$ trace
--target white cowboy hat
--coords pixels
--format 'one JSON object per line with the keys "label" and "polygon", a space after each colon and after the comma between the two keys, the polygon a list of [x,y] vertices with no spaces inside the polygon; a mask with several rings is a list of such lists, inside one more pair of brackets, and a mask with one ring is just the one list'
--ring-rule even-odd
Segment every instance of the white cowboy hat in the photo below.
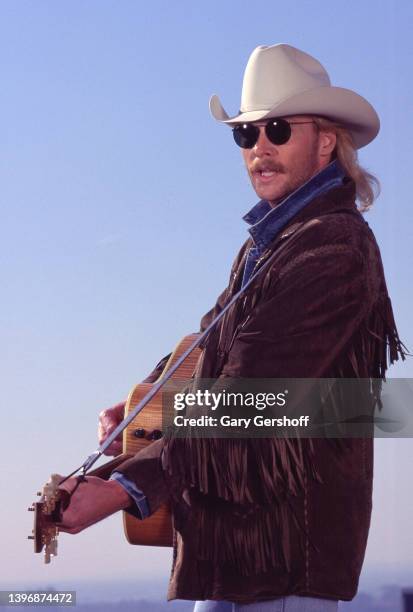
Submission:
{"label": "white cowboy hat", "polygon": [[338,121],[348,128],[353,138],[356,147],[361,148],[373,140],[379,131],[380,123],[377,113],[368,101],[351,90],[332,86],[327,72],[320,62],[305,52],[286,44],[279,44],[271,46],[259,46],[251,54],[244,73],[240,112],[235,116],[229,117],[216,94],[210,98],[210,111],[215,119],[229,125],[256,121],[272,117],[283,117],[300,114],[321,116]]}

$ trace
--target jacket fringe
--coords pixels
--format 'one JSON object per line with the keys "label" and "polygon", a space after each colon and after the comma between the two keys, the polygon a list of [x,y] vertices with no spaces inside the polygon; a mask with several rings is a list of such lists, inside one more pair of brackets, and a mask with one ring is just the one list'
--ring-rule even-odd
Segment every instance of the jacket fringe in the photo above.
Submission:
{"label": "jacket fringe", "polygon": [[[281,565],[289,571],[292,557],[291,527],[295,524],[303,536],[295,546],[303,547],[306,541],[315,548],[291,505],[292,496],[305,495],[308,477],[322,483],[322,479],[316,463],[313,441],[309,439],[289,438],[235,439],[176,437],[166,435],[162,459],[164,471],[176,485],[176,503],[182,503],[182,490],[187,488],[191,505],[190,522],[198,559],[231,564],[242,575],[264,573]],[[372,393],[375,401],[373,405],[380,405],[381,382],[389,365],[409,353],[398,336],[389,296],[382,294],[370,315],[360,326],[346,352],[337,363],[331,376],[373,379]],[[339,440],[328,440],[339,450]]]}
{"label": "jacket fringe", "polygon": [[372,356],[372,360],[375,366],[375,371],[371,374],[375,378],[381,378],[385,380],[385,374],[388,366],[396,361],[401,357],[403,361],[409,353],[406,347],[401,341],[398,334],[394,318],[390,296],[382,294],[369,326],[369,333],[378,340],[374,345],[375,350]]}
{"label": "jacket fringe", "polygon": [[375,408],[382,409],[382,403],[380,398],[382,387],[382,381],[386,380],[386,372],[389,366],[400,359],[405,360],[407,355],[411,355],[406,347],[399,337],[395,322],[390,298],[386,293],[382,293],[369,317],[362,323],[345,356],[341,361],[334,375],[340,377],[370,378],[372,382],[372,395],[375,401]]}
{"label": "jacket fringe", "polygon": [[[206,500],[197,504],[196,512],[196,523],[199,528],[198,556],[199,560],[206,560],[235,567],[240,574],[245,576],[267,572],[276,567],[286,567],[290,572],[292,554],[290,536],[290,521],[294,520],[297,526],[299,526],[287,503],[279,504],[274,504],[270,507],[262,507],[246,517],[242,517],[230,510],[226,512],[210,504]],[[302,541],[299,540],[303,551]]]}
{"label": "jacket fringe", "polygon": [[306,535],[305,531],[291,505],[290,496],[295,496],[305,489],[308,474],[321,483],[321,478],[313,460],[314,447],[311,439],[266,438],[262,439],[215,439],[171,438],[166,440],[163,458],[163,468],[179,483],[178,502],[183,486],[188,489],[191,502],[191,533],[198,536],[196,546],[198,559],[231,564],[243,575],[262,573],[281,565],[289,570],[291,557],[292,543],[290,539],[291,521]]}
{"label": "jacket fringe", "polygon": [[248,515],[250,506],[254,508],[283,499],[290,494],[295,496],[303,489],[305,475],[309,473],[317,480],[322,481],[313,460],[314,450],[312,439],[284,438],[245,439],[183,438],[173,437],[165,440],[163,459],[163,467],[170,476],[177,476],[180,484],[189,487],[194,487],[201,493],[215,496],[228,502],[243,505]]}

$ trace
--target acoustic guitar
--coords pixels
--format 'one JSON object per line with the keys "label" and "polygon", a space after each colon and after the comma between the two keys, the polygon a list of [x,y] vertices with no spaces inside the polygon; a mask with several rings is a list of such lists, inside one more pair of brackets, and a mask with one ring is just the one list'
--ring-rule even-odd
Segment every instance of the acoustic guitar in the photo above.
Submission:
{"label": "acoustic guitar", "polygon": [[[112,460],[88,473],[87,475],[108,479],[115,468],[149,444],[162,436],[162,388],[126,428],[123,433],[123,453]],[[37,493],[40,499],[33,503],[27,510],[34,512],[34,527],[29,538],[34,540],[34,552],[39,553],[43,550],[45,563],[50,563],[51,556],[57,556],[57,543],[58,529],[55,524],[59,516],[60,493],[58,489],[58,484],[62,477],[58,475],[52,475],[42,492]],[[130,544],[157,546],[172,546],[172,522],[169,506],[165,504],[149,517],[142,521],[123,511],[123,520],[125,536]],[[171,377],[171,380],[188,380],[192,376],[201,352],[200,348],[195,348]],[[198,334],[190,334],[180,341],[171,355],[157,381],[161,380],[166,373],[198,336]],[[148,392],[154,383],[140,383],[133,388],[129,394],[125,407],[125,417]]]}

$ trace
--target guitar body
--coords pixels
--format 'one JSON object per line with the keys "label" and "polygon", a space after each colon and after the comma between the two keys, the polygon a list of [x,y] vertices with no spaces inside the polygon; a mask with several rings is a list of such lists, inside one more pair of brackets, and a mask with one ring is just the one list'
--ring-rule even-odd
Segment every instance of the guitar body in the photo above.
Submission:
{"label": "guitar body", "polygon": [[[166,503],[158,509],[153,515],[142,521],[123,511],[123,517],[125,536],[130,544],[157,546],[172,546],[172,520],[169,507]],[[162,388],[127,427],[123,434],[123,455],[133,455],[150,443],[152,432],[159,432],[162,428]],[[191,378],[202,350],[196,347],[172,376],[171,379],[178,379],[187,380]],[[174,350],[158,380],[162,379],[164,375],[192,343],[199,334],[191,334],[183,338]],[[130,393],[125,408],[125,417],[139,403],[152,387],[152,383],[140,383]]]}

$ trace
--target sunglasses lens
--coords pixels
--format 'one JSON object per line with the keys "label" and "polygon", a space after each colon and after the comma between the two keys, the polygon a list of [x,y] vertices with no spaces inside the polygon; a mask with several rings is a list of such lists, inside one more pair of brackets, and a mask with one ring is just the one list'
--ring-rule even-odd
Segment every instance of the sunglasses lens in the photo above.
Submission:
{"label": "sunglasses lens", "polygon": [[256,143],[258,139],[259,133],[259,128],[251,124],[242,124],[233,128],[233,136],[236,144],[242,148],[252,148]]}
{"label": "sunglasses lens", "polygon": [[[289,122],[283,119],[278,118],[269,120],[265,127],[266,136],[274,145],[281,145],[287,143],[291,136],[291,128]],[[259,137],[259,129],[256,125],[250,124],[242,124],[233,128],[233,137],[238,146],[248,149],[254,147]]]}
{"label": "sunglasses lens", "polygon": [[287,120],[281,119],[275,119],[269,121],[266,125],[266,134],[268,138],[273,144],[277,145],[281,145],[286,143],[290,139],[291,133],[291,129],[290,125]]}

